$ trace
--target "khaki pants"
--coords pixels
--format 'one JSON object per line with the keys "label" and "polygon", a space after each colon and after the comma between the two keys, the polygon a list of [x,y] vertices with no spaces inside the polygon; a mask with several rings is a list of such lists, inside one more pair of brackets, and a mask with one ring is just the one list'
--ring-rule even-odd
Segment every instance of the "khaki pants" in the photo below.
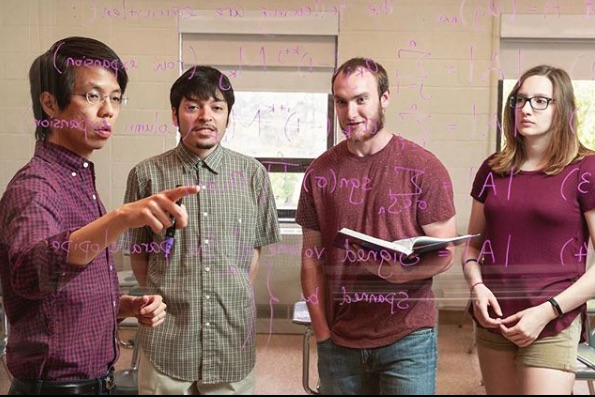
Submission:
{"label": "khaki pants", "polygon": [[139,353],[138,378],[138,387],[139,395],[190,395],[194,394],[199,395],[253,395],[255,390],[255,369],[253,369],[247,377],[237,382],[227,383],[207,384],[203,384],[199,381],[186,381],[173,378],[164,374],[155,368],[145,355],[141,347]]}

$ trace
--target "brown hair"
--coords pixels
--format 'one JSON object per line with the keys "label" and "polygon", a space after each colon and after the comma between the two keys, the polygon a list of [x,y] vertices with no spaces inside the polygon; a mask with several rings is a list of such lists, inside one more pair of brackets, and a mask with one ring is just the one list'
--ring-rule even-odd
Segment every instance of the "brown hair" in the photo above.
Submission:
{"label": "brown hair", "polygon": [[528,70],[522,75],[509,95],[504,112],[503,128],[505,139],[505,147],[493,157],[489,164],[494,172],[502,174],[508,174],[512,172],[518,172],[526,158],[524,143],[524,137],[517,132],[515,119],[516,115],[516,109],[508,105],[510,99],[516,96],[524,81],[531,76],[543,76],[549,79],[553,86],[553,98],[555,105],[555,109],[551,128],[553,132],[551,141],[546,151],[547,161],[543,170],[547,175],[553,175],[560,172],[568,165],[594,153],[583,145],[579,140],[577,134],[578,122],[577,118],[574,92],[571,80],[566,71],[549,65],[539,65]]}
{"label": "brown hair", "polygon": [[332,78],[331,85],[332,83],[332,92],[334,95],[334,83],[338,75],[342,72],[346,75],[349,75],[361,68],[365,69],[372,73],[376,77],[379,98],[389,89],[389,81],[387,73],[383,66],[369,58],[357,57],[356,58],[352,58],[343,63],[335,72]]}

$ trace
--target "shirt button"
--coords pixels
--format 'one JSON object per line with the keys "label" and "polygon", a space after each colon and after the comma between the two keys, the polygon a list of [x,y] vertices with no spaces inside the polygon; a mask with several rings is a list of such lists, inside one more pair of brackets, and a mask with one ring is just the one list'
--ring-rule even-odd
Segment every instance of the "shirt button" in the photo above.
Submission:
{"label": "shirt button", "polygon": [[210,322],[206,322],[205,325],[206,327],[210,327]]}
{"label": "shirt button", "polygon": [[88,168],[89,164],[86,162],[84,162],[83,165],[84,168]]}
{"label": "shirt button", "polygon": [[96,196],[94,193],[92,196],[93,200],[96,200]]}
{"label": "shirt button", "polygon": [[76,172],[73,171],[71,174],[74,178],[77,174],[76,173]]}
{"label": "shirt button", "polygon": [[210,267],[205,267],[205,271],[208,272],[210,271]]}
{"label": "shirt button", "polygon": [[201,190],[206,190],[207,188],[207,186],[205,185],[201,185]]}
{"label": "shirt button", "polygon": [[206,294],[208,295],[205,295],[205,299],[208,300],[210,299],[210,295]]}
{"label": "shirt button", "polygon": [[205,239],[204,242],[205,244],[209,244],[209,240],[207,239]]}
{"label": "shirt button", "polygon": [[206,217],[208,216],[208,213],[207,212],[203,212],[203,216]]}

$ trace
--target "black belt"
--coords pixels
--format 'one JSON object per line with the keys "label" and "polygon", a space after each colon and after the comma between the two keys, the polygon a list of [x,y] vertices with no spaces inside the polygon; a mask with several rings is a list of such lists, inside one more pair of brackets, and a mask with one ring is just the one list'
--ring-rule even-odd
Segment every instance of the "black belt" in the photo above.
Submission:
{"label": "black belt", "polygon": [[11,390],[16,389],[24,394],[37,395],[75,395],[79,394],[94,395],[100,394],[103,392],[108,392],[115,387],[113,374],[110,374],[104,377],[94,379],[75,381],[58,382],[37,380],[25,380],[13,379]]}

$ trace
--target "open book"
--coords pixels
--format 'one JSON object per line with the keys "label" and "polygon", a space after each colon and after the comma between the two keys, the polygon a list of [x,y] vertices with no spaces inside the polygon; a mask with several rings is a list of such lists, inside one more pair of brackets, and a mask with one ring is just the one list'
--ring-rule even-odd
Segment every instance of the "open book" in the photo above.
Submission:
{"label": "open book", "polygon": [[471,235],[471,234],[462,235],[450,238],[442,238],[427,236],[421,236],[403,239],[391,242],[368,235],[346,228],[342,228],[337,234],[334,240],[335,245],[344,248],[346,243],[359,245],[364,248],[376,251],[386,250],[395,251],[402,253],[408,256],[414,253],[419,254],[439,250],[450,244],[458,245],[472,238],[479,236],[480,234]]}

